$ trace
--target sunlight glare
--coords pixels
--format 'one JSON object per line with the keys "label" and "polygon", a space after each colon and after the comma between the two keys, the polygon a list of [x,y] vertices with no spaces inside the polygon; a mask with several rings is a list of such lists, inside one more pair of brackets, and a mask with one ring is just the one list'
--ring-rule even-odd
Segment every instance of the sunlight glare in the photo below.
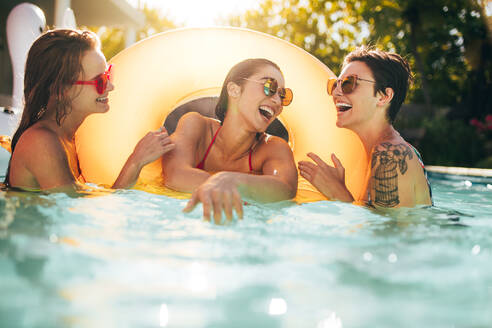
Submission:
{"label": "sunlight glare", "polygon": [[207,267],[196,262],[191,265],[190,274],[187,281],[187,288],[195,294],[195,296],[199,296],[203,298],[211,299],[215,299],[217,295],[215,285],[209,280],[207,271]]}
{"label": "sunlight glare", "polygon": [[269,305],[269,309],[268,313],[271,315],[282,315],[286,313],[287,311],[287,305],[286,301],[282,298],[272,298]]}
{"label": "sunlight glare", "polygon": [[343,328],[343,325],[341,319],[337,316],[335,312],[332,312],[330,316],[327,318],[326,318],[319,322],[317,328]]}
{"label": "sunlight glare", "polygon": [[160,311],[160,327],[166,327],[169,321],[169,313],[168,308],[166,304],[161,304]]}
{"label": "sunlight glare", "polygon": [[182,24],[187,27],[204,27],[217,25],[220,18],[225,19],[230,15],[238,15],[249,9],[258,8],[259,0],[209,0],[205,1],[201,0],[171,0],[167,1],[157,0],[128,0],[129,3],[136,7],[140,4],[142,8],[144,4],[151,8],[159,9],[161,13],[178,24]]}

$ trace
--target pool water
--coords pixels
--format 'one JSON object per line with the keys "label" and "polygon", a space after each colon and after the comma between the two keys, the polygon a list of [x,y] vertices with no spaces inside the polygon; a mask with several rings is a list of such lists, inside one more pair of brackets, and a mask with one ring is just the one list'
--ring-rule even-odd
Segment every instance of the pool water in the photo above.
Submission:
{"label": "pool water", "polygon": [[0,327],[304,327],[327,328],[352,327],[492,327],[492,185],[458,181],[431,180],[436,207],[415,209],[382,214],[366,208],[334,201],[325,201],[299,205],[289,202],[266,205],[252,204],[245,207],[244,220],[223,226],[217,226],[201,220],[201,205],[189,214],[181,213],[186,201],[136,190],[119,191],[108,195],[71,198],[63,194],[26,194],[0,192]]}

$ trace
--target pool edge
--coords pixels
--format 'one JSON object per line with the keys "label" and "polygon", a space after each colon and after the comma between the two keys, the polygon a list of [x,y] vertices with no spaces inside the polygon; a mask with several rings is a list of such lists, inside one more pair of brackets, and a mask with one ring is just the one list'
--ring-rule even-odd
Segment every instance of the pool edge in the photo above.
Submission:
{"label": "pool edge", "polygon": [[467,180],[471,182],[485,184],[492,184],[492,169],[471,168],[461,167],[434,166],[430,165],[425,167],[428,172],[430,177],[435,179],[444,180]]}

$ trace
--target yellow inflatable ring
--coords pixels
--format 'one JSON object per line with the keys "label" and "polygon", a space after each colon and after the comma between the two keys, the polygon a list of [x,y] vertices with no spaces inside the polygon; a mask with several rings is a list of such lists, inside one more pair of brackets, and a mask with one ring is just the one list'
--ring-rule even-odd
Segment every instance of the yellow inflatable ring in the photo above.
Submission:
{"label": "yellow inflatable ring", "polygon": [[[225,76],[233,65],[247,58],[266,58],[278,64],[284,74],[286,83],[294,92],[293,102],[278,117],[289,133],[290,143],[296,162],[307,158],[308,151],[316,153],[331,165],[330,153],[335,153],[346,168],[346,181],[349,189],[357,200],[362,196],[368,165],[368,160],[360,140],[352,131],[336,128],[336,112],[331,98],[326,91],[327,79],[335,76],[333,72],[317,59],[299,47],[275,37],[247,29],[215,27],[211,28],[190,28],[173,30],[150,37],[126,49],[110,60],[113,65],[115,90],[110,94],[110,109],[107,114],[90,115],[77,132],[76,140],[82,174],[88,182],[111,185],[136,144],[149,131],[161,127],[167,115],[177,107],[192,100],[207,96],[218,96]],[[160,160],[145,167],[139,180],[140,186],[149,191],[163,192]],[[300,177],[297,201],[301,202],[325,199],[308,183]]]}

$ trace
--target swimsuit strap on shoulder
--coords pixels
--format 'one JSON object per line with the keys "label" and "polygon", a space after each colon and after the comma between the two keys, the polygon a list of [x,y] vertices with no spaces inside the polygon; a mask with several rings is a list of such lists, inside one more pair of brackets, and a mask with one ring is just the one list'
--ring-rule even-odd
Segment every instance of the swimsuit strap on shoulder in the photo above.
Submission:
{"label": "swimsuit strap on shoulder", "polygon": [[432,196],[432,191],[430,183],[428,178],[428,174],[423,161],[422,157],[418,151],[414,146],[407,142],[407,143],[413,150],[417,157],[418,161],[422,168],[424,172],[424,174],[427,184],[431,201],[431,205],[435,205],[434,204]]}
{"label": "swimsuit strap on shoulder", "polygon": [[252,155],[253,151],[254,150],[250,149],[249,154],[249,169],[251,174],[253,172],[252,161]]}
{"label": "swimsuit strap on shoulder", "polygon": [[222,126],[219,126],[219,127],[214,135],[210,144],[209,145],[203,158],[202,161],[201,161],[197,164],[196,168],[203,169],[204,169],[204,164],[207,157],[211,149],[212,145],[213,145],[218,134]]}

